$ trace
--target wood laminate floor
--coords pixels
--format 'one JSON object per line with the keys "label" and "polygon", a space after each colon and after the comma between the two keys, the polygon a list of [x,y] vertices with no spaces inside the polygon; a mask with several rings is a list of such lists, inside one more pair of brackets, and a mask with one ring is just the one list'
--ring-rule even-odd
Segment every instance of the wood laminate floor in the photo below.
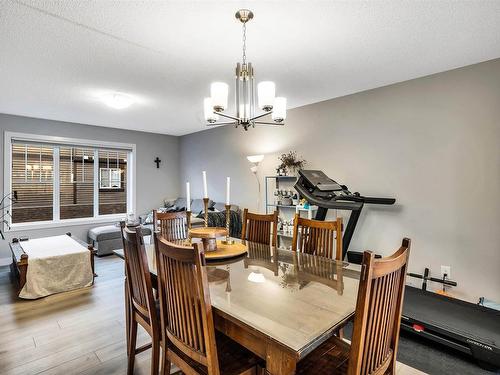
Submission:
{"label": "wood laminate floor", "polygon": [[[123,261],[115,256],[96,258],[96,271],[99,275],[93,287],[51,296],[33,301],[20,300],[15,296],[8,267],[0,267],[0,374],[10,375],[19,374],[25,375],[36,374],[52,375],[95,374],[126,374],[126,357],[123,284],[124,280]],[[135,374],[150,374],[150,350],[136,356]],[[421,372],[398,362],[398,375],[417,375]],[[138,346],[148,342],[149,336],[141,330],[138,339]]]}

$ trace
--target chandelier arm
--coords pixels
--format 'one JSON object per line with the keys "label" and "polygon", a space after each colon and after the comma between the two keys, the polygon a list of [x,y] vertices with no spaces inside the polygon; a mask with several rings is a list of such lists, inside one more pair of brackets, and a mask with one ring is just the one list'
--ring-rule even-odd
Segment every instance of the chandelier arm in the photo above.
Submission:
{"label": "chandelier arm", "polygon": [[221,126],[232,125],[236,125],[237,123],[237,121],[233,121],[229,122],[224,122],[212,123],[208,123],[207,126]]}
{"label": "chandelier arm", "polygon": [[240,121],[240,119],[234,116],[228,115],[224,113],[220,112],[218,112],[214,111],[213,113],[217,115],[221,115],[220,116],[228,118],[236,121]]}
{"label": "chandelier arm", "polygon": [[286,124],[283,121],[282,123],[268,122],[254,121],[254,124],[259,125],[267,125],[282,126]]}
{"label": "chandelier arm", "polygon": [[253,121],[255,120],[266,116],[272,114],[273,111],[272,110],[256,116],[255,116],[248,121]]}

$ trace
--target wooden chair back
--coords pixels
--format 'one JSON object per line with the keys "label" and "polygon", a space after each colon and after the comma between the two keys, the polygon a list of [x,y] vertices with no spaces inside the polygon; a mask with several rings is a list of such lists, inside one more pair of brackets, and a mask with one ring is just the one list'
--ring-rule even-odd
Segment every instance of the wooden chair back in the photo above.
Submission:
{"label": "wooden chair back", "polygon": [[292,243],[292,250],[324,257],[337,260],[342,260],[342,218],[338,218],[334,221],[322,221],[303,218],[296,214],[294,220],[294,227]]}
{"label": "wooden chair back", "polygon": [[124,256],[125,256],[126,276],[127,284],[130,295],[130,305],[131,313],[138,313],[143,320],[150,325],[157,321],[156,310],[151,278],[141,227],[130,228],[126,227],[125,221],[120,223],[122,233]]}
{"label": "wooden chair back", "polygon": [[354,324],[349,362],[348,375],[379,375],[387,372],[395,374],[396,360],[405,283],[410,246],[410,239],[404,237],[401,247],[391,256],[376,260],[373,253],[369,252],[364,253]]}
{"label": "wooden chair back", "polygon": [[[162,334],[164,342],[168,342],[167,346],[172,345],[193,360],[207,367],[209,375],[219,375],[219,370],[214,326],[207,275],[204,266],[205,262],[202,244],[196,243],[191,246],[183,246],[168,242],[166,239],[155,233],[155,241],[157,257],[158,287],[159,291]],[[169,350],[169,358],[185,373],[194,373],[187,362],[175,355],[175,351]]]}
{"label": "wooden chair back", "polygon": [[242,230],[241,239],[268,245],[276,246],[277,240],[277,235],[278,215],[277,211],[271,214],[257,214],[248,212],[248,209],[244,209],[243,216]]}
{"label": "wooden chair back", "polygon": [[157,212],[157,210],[153,210],[153,217],[154,229],[159,231],[163,237],[167,239],[167,241],[173,241],[186,239],[188,235],[187,231],[189,219],[187,215],[187,211],[173,212]]}

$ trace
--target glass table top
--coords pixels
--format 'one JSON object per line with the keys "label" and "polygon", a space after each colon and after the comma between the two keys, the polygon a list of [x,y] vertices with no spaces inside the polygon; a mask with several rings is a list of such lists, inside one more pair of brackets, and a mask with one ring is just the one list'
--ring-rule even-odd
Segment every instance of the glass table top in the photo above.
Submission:
{"label": "glass table top", "polygon": [[[248,255],[213,263],[207,262],[206,269],[210,286],[211,302],[213,307],[270,337],[302,356],[324,341],[354,313],[356,305],[360,266],[336,261],[312,255],[277,249],[271,246],[248,242]],[[154,275],[156,272],[156,262],[154,254],[154,245],[146,245],[150,270]]]}

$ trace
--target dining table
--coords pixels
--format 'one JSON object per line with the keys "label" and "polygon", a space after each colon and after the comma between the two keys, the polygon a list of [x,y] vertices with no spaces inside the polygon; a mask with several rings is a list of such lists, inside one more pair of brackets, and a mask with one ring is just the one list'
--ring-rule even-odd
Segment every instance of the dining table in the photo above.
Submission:
{"label": "dining table", "polygon": [[[240,256],[223,259],[206,259],[206,270],[208,278],[215,328],[243,346],[264,360],[267,372],[272,375],[287,375],[294,374],[298,362],[321,344],[339,331],[354,315],[356,304],[360,273],[360,266],[319,256],[274,247],[269,245],[234,239],[237,244],[241,243],[247,247],[247,252]],[[154,244],[145,244],[149,268],[154,284],[157,277],[156,260]],[[116,250],[115,254],[124,259],[123,250]]]}

